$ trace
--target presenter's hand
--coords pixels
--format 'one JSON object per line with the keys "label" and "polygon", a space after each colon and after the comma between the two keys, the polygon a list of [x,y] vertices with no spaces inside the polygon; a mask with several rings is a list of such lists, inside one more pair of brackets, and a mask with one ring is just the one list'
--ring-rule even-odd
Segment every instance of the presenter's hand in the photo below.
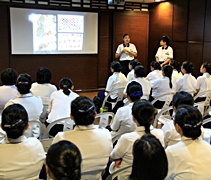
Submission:
{"label": "presenter's hand", "polygon": [[126,53],[130,52],[129,49],[125,48],[124,47],[123,52]]}

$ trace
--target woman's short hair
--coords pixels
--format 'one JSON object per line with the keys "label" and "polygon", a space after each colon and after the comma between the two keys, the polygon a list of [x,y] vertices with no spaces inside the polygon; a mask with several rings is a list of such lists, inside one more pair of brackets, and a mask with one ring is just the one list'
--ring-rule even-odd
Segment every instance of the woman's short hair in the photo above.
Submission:
{"label": "woman's short hair", "polygon": [[141,63],[137,60],[139,59],[134,59],[130,61],[129,64],[130,65],[132,66],[132,70],[133,69],[137,66],[141,65]]}
{"label": "woman's short hair", "polygon": [[4,70],[1,74],[1,80],[4,86],[5,85],[15,85],[17,77],[17,72],[12,68],[8,68]]}
{"label": "woman's short hair", "polygon": [[74,118],[76,125],[81,125],[85,126],[87,125],[91,125],[95,119],[95,113],[96,111],[94,103],[88,98],[84,96],[79,96],[81,97],[77,97],[73,102],[72,100],[71,107],[71,114]]}
{"label": "woman's short hair", "polygon": [[184,61],[182,64],[182,68],[185,69],[186,73],[192,73],[194,69],[194,67],[192,63],[187,61]]}
{"label": "woman's short hair", "polygon": [[162,180],[166,177],[168,170],[168,164],[167,157],[165,151],[160,142],[154,135],[150,134],[145,134],[139,139],[134,143],[133,150],[133,157],[134,155],[133,161],[132,172],[130,176],[130,180]]}
{"label": "woman's short hair", "polygon": [[164,43],[165,41],[167,46],[168,46],[170,42],[170,41],[169,37],[165,36],[163,36],[160,38],[160,42],[162,40]]}
{"label": "woman's short hair", "polygon": [[143,95],[142,87],[138,82],[134,81],[133,81],[131,82],[127,85],[126,94],[127,92],[127,94],[134,103],[135,101],[140,99]]}
{"label": "woman's short hair", "polygon": [[137,77],[145,77],[146,76],[146,72],[145,68],[141,65],[137,66],[134,68],[134,75],[135,73]]}
{"label": "woman's short hair", "polygon": [[146,133],[150,133],[150,127],[154,120],[155,113],[155,109],[151,103],[151,102],[148,101],[144,99],[140,99],[142,100],[138,100],[133,104],[132,109],[132,114],[133,116],[139,124],[140,126],[144,126],[145,127],[145,131]]}
{"label": "woman's short hair", "polygon": [[72,88],[73,84],[72,80],[66,77],[65,77],[61,79],[59,83],[60,89],[63,89],[63,93],[68,96],[69,96],[70,92],[71,92],[70,89]]}
{"label": "woman's short hair", "polygon": [[127,33],[123,35],[123,39],[127,36],[129,36],[129,33],[128,35]]}
{"label": "woman's short hair", "polygon": [[179,105],[180,105],[184,104],[193,106],[194,102],[193,96],[189,93],[184,91],[179,91],[181,92],[178,92],[173,96],[172,105],[177,109]]}
{"label": "woman's short hair", "polygon": [[205,62],[201,65],[206,69],[207,74],[208,73],[211,74],[211,63]]}
{"label": "woman's short hair", "polygon": [[175,115],[175,119],[174,122],[180,126],[183,132],[183,135],[194,140],[198,138],[201,134],[202,117],[202,116],[199,110],[196,108],[190,105],[182,105],[178,107]]}
{"label": "woman's short hair", "polygon": [[153,69],[154,67],[154,70],[161,70],[161,68],[160,63],[156,61],[152,61],[151,64],[150,64]]}
{"label": "woman's short hair", "polygon": [[16,139],[23,135],[23,132],[26,127],[28,123],[28,116],[27,112],[23,106],[19,104],[12,104],[4,109],[2,113],[2,123],[1,125],[4,131],[6,131],[8,139],[9,138]]}
{"label": "woman's short hair", "polygon": [[69,141],[68,141],[62,140],[64,141],[60,141],[50,146],[50,148],[48,150],[46,157],[46,164],[48,167],[51,173],[52,173],[56,180],[80,180],[81,178],[81,165],[82,159],[81,154],[79,150],[76,145]]}
{"label": "woman's short hair", "polygon": [[181,70],[180,63],[179,62],[175,60],[171,60],[171,61],[170,65],[174,68],[172,69],[176,69],[178,72],[178,74]]}
{"label": "woman's short hair", "polygon": [[36,79],[37,83],[42,84],[46,83],[50,83],[52,75],[51,77],[51,73],[49,69],[45,67],[40,67],[37,72]]}
{"label": "woman's short hair", "polygon": [[114,71],[115,72],[121,72],[122,66],[121,68],[121,64],[117,61],[112,61],[114,62],[111,62],[110,66]]}
{"label": "woman's short hair", "polygon": [[25,73],[24,74],[20,74],[17,78],[16,85],[18,90],[20,94],[26,94],[30,92],[31,85],[32,83],[31,76],[29,74]]}

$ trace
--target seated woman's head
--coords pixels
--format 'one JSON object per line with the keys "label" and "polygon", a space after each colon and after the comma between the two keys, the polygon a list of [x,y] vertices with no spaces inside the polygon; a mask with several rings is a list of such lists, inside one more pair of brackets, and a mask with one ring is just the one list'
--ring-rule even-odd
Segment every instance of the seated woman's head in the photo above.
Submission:
{"label": "seated woman's head", "polygon": [[4,131],[6,131],[7,135],[7,137],[12,139],[16,139],[23,135],[25,130],[28,128],[28,115],[25,109],[22,105],[18,104],[14,104],[5,108],[2,113],[2,122],[1,126]]}
{"label": "seated woman's head", "polygon": [[185,61],[182,63],[181,70],[183,74],[189,73],[192,73],[194,69],[194,67],[192,63],[187,61]]}
{"label": "seated woman's head", "polygon": [[182,105],[178,107],[176,112],[175,117],[174,124],[175,122],[175,127],[178,133],[182,136],[184,136],[190,138],[194,140],[198,138],[201,134],[201,130],[202,120],[203,122],[202,116],[199,110],[196,108],[190,105]]}
{"label": "seated woman's head", "polygon": [[133,150],[133,157],[134,155],[133,161],[132,172],[130,176],[130,180],[162,180],[166,177],[168,170],[168,164],[167,159],[164,148],[162,146],[159,140],[153,135],[149,134],[145,134],[139,139],[134,143]]}
{"label": "seated woman's head", "polygon": [[71,92],[70,89],[73,89],[74,85],[73,87],[73,83],[72,80],[66,77],[65,77],[61,79],[59,83],[60,89],[63,89],[63,93],[68,96],[69,96],[70,92]]}
{"label": "seated woman's head", "polygon": [[129,64],[129,69],[131,70],[135,68],[137,66],[142,64],[137,60],[139,59],[134,59],[130,61]]}
{"label": "seated woman's head", "polygon": [[4,70],[1,74],[1,80],[4,86],[5,85],[15,85],[17,77],[17,72],[12,68],[8,68]]}
{"label": "seated woman's head", "polygon": [[92,101],[88,98],[84,96],[79,96],[81,97],[77,97],[73,102],[72,100],[71,107],[71,117],[75,122],[76,125],[83,125],[81,126],[91,125],[95,119],[96,113],[95,105],[94,105],[93,101]]}
{"label": "seated woman's head", "polygon": [[138,125],[136,126],[143,126],[145,127],[145,131],[146,133],[150,133],[150,127],[154,120],[155,113],[155,109],[151,103],[152,102],[146,101],[148,100],[140,99],[142,100],[137,100],[133,105],[132,110],[132,114],[134,122]]}
{"label": "seated woman's head", "polygon": [[82,159],[81,154],[79,150],[76,145],[68,141],[59,141],[58,143],[51,145],[47,153],[46,160],[46,171],[50,178],[54,180],[80,180],[81,178],[81,165]]}
{"label": "seated woman's head", "polygon": [[180,64],[179,62],[175,60],[171,60],[170,66],[171,65],[173,69],[176,69],[179,73],[181,71]]}
{"label": "seated woman's head", "polygon": [[137,66],[136,66],[134,70],[134,76],[137,78],[141,77],[142,78],[146,76],[146,72],[145,68],[141,65]]}
{"label": "seated woman's head", "polygon": [[127,87],[126,91],[127,95],[132,102],[136,102],[135,101],[140,99],[143,95],[142,87],[138,82],[134,81],[130,82],[127,86]]}
{"label": "seated woman's head", "polygon": [[20,74],[17,78],[16,83],[17,88],[20,94],[26,94],[30,92],[31,85],[32,83],[31,76],[29,74],[25,73],[24,74]]}
{"label": "seated woman's head", "polygon": [[45,67],[40,67],[37,72],[36,79],[37,83],[41,84],[50,83],[51,77],[51,73],[49,69]]}
{"label": "seated woman's head", "polygon": [[110,68],[112,72],[121,72],[122,66],[121,68],[121,64],[117,61],[113,61],[112,63],[111,61]]}
{"label": "seated woman's head", "polygon": [[151,67],[151,71],[157,70],[161,70],[161,68],[160,63],[156,61],[152,61],[150,65]]}

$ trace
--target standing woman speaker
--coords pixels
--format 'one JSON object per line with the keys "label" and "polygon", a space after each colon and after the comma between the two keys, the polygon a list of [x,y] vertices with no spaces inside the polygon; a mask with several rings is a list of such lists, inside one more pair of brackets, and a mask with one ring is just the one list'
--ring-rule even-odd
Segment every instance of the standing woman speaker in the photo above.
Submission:
{"label": "standing woman speaker", "polygon": [[115,57],[118,58],[119,58],[121,66],[122,66],[122,72],[126,77],[129,71],[128,65],[130,61],[137,57],[137,52],[136,48],[134,44],[130,43],[130,38],[129,34],[124,34],[123,37],[123,43],[119,45],[116,51]]}

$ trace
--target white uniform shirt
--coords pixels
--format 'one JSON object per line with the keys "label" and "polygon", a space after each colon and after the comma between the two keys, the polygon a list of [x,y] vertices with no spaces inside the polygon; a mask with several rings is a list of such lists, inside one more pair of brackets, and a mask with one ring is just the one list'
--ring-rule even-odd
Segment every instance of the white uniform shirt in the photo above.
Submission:
{"label": "white uniform shirt", "polygon": [[157,79],[159,79],[163,77],[162,74],[163,73],[159,70],[155,70],[151,72],[147,75],[146,79],[149,81],[153,81]]}
{"label": "white uniform shirt", "polygon": [[174,125],[174,121],[173,120],[169,120],[171,121],[168,121],[163,125],[161,129],[164,133],[164,139],[165,147],[173,145],[179,142],[180,140],[181,142],[181,137],[179,133],[176,130]]}
{"label": "white uniform shirt", "polygon": [[170,179],[179,180],[210,180],[211,176],[211,170],[210,172],[211,166],[211,146],[200,138],[193,140],[184,136],[183,135],[181,142],[178,143],[174,145],[170,146],[166,149],[166,153],[168,161],[168,174],[166,178],[164,179],[168,180]]}
{"label": "white uniform shirt", "polygon": [[[111,95],[110,95],[112,99],[115,99],[118,95],[118,88],[123,88],[125,87],[127,83],[127,79],[124,74],[123,74],[120,72],[114,72],[113,75],[110,76],[107,82],[106,89],[108,91],[113,91]],[[106,91],[105,93],[105,97],[107,95]]]}
{"label": "white uniform shirt", "polygon": [[136,128],[137,127],[132,118],[132,109],[133,103],[129,103],[129,104],[118,109],[111,124],[111,129],[114,130],[118,130],[118,132],[112,132],[112,136],[122,133],[131,132],[135,130]]}
{"label": "white uniform shirt", "polygon": [[[204,73],[201,77],[200,75],[197,79],[197,85],[196,89],[199,89],[199,92],[197,93],[203,92],[201,91],[211,90],[211,78],[210,74],[206,72],[207,73]],[[204,96],[200,96],[202,97],[206,97],[206,95],[202,95]]]}
{"label": "white uniform shirt", "polygon": [[41,84],[40,84],[36,82],[32,84],[31,91],[34,94],[32,95],[39,96],[40,96],[42,100],[43,104],[48,105],[50,100],[50,96],[53,92],[57,90],[56,86],[49,83]]}
{"label": "white uniform shirt", "polygon": [[3,180],[26,180],[39,179],[39,174],[42,167],[44,163],[45,157],[45,153],[42,145],[38,139],[34,138],[28,138],[28,140],[25,136],[21,136],[17,139],[10,139],[9,143],[1,144],[0,147],[0,160],[1,158],[0,167],[0,179]]}
{"label": "white uniform shirt", "polygon": [[127,75],[127,80],[130,81],[134,80],[135,79],[134,74],[134,69],[132,69]]}
{"label": "white uniform shirt", "polygon": [[[124,45],[122,44],[119,45],[116,51],[116,54],[120,53],[125,48],[132,52],[137,53],[137,51],[135,45],[131,43],[130,42],[128,47],[124,47]],[[120,57],[120,61],[127,60],[133,60],[134,58],[135,57],[128,53],[122,53]]]}
{"label": "white uniform shirt", "polygon": [[127,85],[126,85],[124,90],[123,93],[126,94],[126,92],[128,84],[132,82],[133,81],[137,82],[142,86],[143,96],[142,95],[141,99],[145,99],[147,100],[149,99],[149,95],[151,90],[150,84],[148,80],[145,79],[147,78],[143,78],[140,77],[136,78],[133,80],[127,83]]}
{"label": "white uniform shirt", "polygon": [[97,172],[96,179],[101,179],[101,175],[102,171],[106,166],[108,161],[108,158],[113,146],[112,144],[110,132],[106,129],[98,129],[92,124],[93,125],[83,126],[75,126],[74,130],[70,131],[63,132],[59,132],[55,137],[52,143],[55,143],[62,140],[67,140],[73,142],[79,149],[81,153],[82,157],[82,173],[91,171],[95,171]]}
{"label": "white uniform shirt", "polygon": [[168,48],[159,47],[155,56],[159,59],[159,62],[163,62],[167,59],[170,58],[168,59],[173,59],[173,49],[169,46],[166,47]]}
{"label": "white uniform shirt", "polygon": [[175,79],[176,80],[182,77],[183,75],[181,72],[177,73],[179,72],[175,69],[173,69],[172,75],[172,79]]}
{"label": "white uniform shirt", "polygon": [[79,95],[74,92],[70,90],[71,91],[69,95],[70,96],[68,96],[63,93],[63,89],[60,89],[60,90],[53,92],[50,97],[49,109],[47,110],[50,112],[48,116],[47,122],[50,123],[56,120],[63,118],[70,117],[71,111],[71,105],[72,101],[76,99]]}
{"label": "white uniform shirt", "polygon": [[[155,80],[150,82],[150,85],[152,89],[152,97],[154,98],[158,98],[156,97],[162,96],[169,93],[175,93],[175,82],[172,78],[172,88],[170,88],[169,82],[170,82],[169,78],[165,76],[163,78]],[[165,101],[165,97],[163,97],[158,100],[162,101]]]}
{"label": "white uniform shirt", "polygon": [[[116,145],[109,156],[113,159],[118,159],[122,158],[122,161],[120,167],[117,168],[113,165],[115,165],[115,162],[112,162],[109,169],[110,172],[113,172],[122,168],[132,165],[133,161],[133,152],[132,154],[133,146],[134,142],[138,139],[142,137],[145,133],[145,128],[142,126],[138,126],[134,132],[127,133],[122,135],[118,141]],[[163,146],[164,146],[164,138],[163,133],[161,129],[156,129],[152,127],[154,126],[150,126],[150,133],[157,137]],[[119,176],[121,180],[128,179],[128,177],[131,173],[131,170],[130,170],[128,171],[127,171],[120,176]]]}
{"label": "white uniform shirt", "polygon": [[14,99],[18,97],[19,93],[15,85],[8,86],[4,85],[0,87],[0,114],[1,114],[4,108],[6,103],[11,99]]}
{"label": "white uniform shirt", "polygon": [[197,88],[197,83],[196,78],[189,73],[190,74],[184,74],[183,77],[179,78],[176,82],[176,91],[178,92],[183,91],[188,92],[192,94],[194,93],[192,92],[195,92]]}

